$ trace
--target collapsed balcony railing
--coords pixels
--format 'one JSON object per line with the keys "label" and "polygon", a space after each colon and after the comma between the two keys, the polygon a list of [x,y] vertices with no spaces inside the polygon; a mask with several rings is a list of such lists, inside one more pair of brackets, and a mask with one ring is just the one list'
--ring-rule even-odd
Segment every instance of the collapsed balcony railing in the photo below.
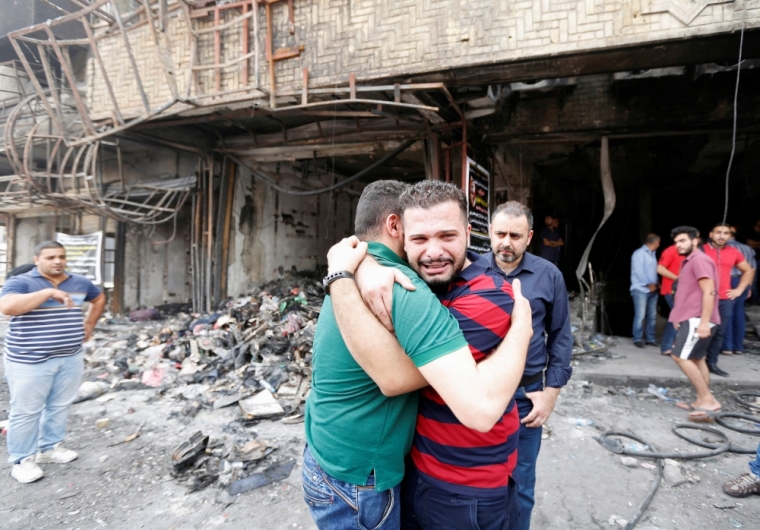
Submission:
{"label": "collapsed balcony railing", "polygon": [[[32,94],[20,102],[10,115],[5,128],[4,141],[8,158],[18,174],[3,178],[15,184],[22,176],[33,193],[51,201],[60,208],[81,209],[102,214],[120,221],[142,224],[159,224],[172,219],[184,203],[195,186],[196,179],[194,175],[185,179],[161,182],[129,184],[124,179],[120,146],[117,142],[97,141],[82,145],[66,145],[64,135],[58,133],[36,94]],[[119,181],[105,183],[99,165],[100,158],[105,150],[113,151],[117,160]],[[69,126],[75,121],[76,113],[70,112],[63,115],[69,118]]]}
{"label": "collapsed balcony railing", "polygon": [[[102,150],[115,150],[120,158],[117,136],[151,121],[160,126],[173,115],[176,121],[223,110],[248,109],[271,116],[296,114],[318,120],[330,116],[360,120],[384,117],[398,120],[403,113],[416,115],[435,127],[445,126],[447,121],[439,112],[441,100],[462,120],[453,126],[466,127],[462,112],[442,83],[358,85],[354,74],[349,75],[347,86],[309,87],[309,69],[304,68],[300,87],[276,88],[274,62],[298,56],[303,46],[274,49],[272,4],[282,0],[250,0],[223,3],[156,0],[139,0],[137,10],[120,14],[116,0],[95,0],[76,12],[8,34],[35,93],[21,101],[4,131],[6,150],[17,177],[27,182],[28,192],[65,207],[83,207],[117,219],[141,223],[156,223],[171,219],[171,211],[183,204],[187,193],[159,186],[148,194],[147,202],[133,200],[135,187],[128,184],[119,165],[122,196],[103,194],[113,183],[104,182],[96,167]],[[260,83],[259,9],[263,6],[266,14],[265,56],[268,64],[268,85]],[[289,32],[294,34],[293,1],[287,1]],[[80,50],[89,50],[83,68]],[[430,92],[438,92],[442,97],[429,97]]]}

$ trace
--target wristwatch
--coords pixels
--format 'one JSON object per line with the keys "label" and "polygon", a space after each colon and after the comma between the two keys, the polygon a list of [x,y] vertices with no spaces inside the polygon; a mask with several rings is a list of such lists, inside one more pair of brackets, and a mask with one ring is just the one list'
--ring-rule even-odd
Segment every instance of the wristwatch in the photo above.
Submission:
{"label": "wristwatch", "polygon": [[340,271],[328,275],[323,278],[322,282],[325,292],[325,293],[329,295],[329,287],[331,283],[341,278],[354,279],[354,275],[347,271]]}

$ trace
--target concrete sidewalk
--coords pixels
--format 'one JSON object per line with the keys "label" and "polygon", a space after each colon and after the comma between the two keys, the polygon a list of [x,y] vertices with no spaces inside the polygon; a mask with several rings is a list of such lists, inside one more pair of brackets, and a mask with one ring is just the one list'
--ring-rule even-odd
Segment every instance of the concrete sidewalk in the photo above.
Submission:
{"label": "concrete sidewalk", "polygon": [[[611,357],[605,360],[586,355],[573,357],[573,379],[590,381],[600,385],[623,385],[635,387],[645,387],[651,383],[660,386],[684,386],[690,384],[686,377],[671,358],[660,353],[660,348],[649,346],[644,349],[635,348],[630,338],[618,337],[615,345],[609,350]],[[730,377],[720,377],[711,374],[711,386],[735,389],[760,389],[760,354],[746,354],[740,355],[721,355],[718,363],[719,367],[729,373]]]}

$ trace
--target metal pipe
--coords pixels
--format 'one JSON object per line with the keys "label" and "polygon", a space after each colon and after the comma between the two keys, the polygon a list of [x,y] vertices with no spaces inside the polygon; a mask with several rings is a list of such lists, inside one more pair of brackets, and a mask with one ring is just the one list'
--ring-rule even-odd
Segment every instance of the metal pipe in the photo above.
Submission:
{"label": "metal pipe", "polygon": [[275,85],[275,65],[273,47],[272,25],[271,16],[271,5],[266,2],[265,7],[267,27],[267,57],[269,66],[270,90],[270,107],[274,109],[276,105],[275,98],[275,94],[276,90]]}
{"label": "metal pipe", "polygon": [[258,89],[260,85],[260,63],[259,24],[259,8],[257,0],[252,1],[254,36],[254,88]]}
{"label": "metal pipe", "polygon": [[406,141],[393,151],[360,171],[354,175],[342,181],[330,186],[316,190],[306,191],[296,191],[287,189],[280,186],[270,178],[261,172],[251,167],[232,155],[227,155],[231,160],[239,165],[247,168],[255,177],[265,181],[276,190],[293,195],[300,196],[311,196],[329,192],[351,183],[357,180],[385,162],[393,158],[408,148],[420,139],[412,139]]}
{"label": "metal pipe", "polygon": [[206,259],[207,263],[206,268],[206,310],[209,314],[212,310],[211,303],[211,292],[213,247],[212,243],[213,239],[213,190],[214,162],[212,158],[210,167],[208,169],[208,202],[207,221],[208,225],[207,230],[207,240]]}

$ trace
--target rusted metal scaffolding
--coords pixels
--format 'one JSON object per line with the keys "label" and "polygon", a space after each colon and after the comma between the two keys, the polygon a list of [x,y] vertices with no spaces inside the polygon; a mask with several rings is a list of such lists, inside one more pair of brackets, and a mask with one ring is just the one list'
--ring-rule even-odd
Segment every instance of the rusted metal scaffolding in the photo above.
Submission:
{"label": "rusted metal scaffolding", "polygon": [[[20,101],[9,116],[4,133],[6,151],[16,174],[8,177],[8,182],[24,182],[24,190],[64,208],[84,208],[122,221],[151,224],[170,221],[203,177],[176,182],[132,185],[125,181],[118,138],[148,124],[167,125],[173,115],[177,123],[226,109],[246,109],[273,117],[290,115],[309,116],[321,131],[320,120],[325,117],[353,119],[360,130],[362,120],[392,118],[398,126],[400,113],[421,115],[428,128],[420,138],[425,138],[433,129],[447,126],[436,104],[425,104],[419,94],[439,91],[460,117],[459,127],[465,127],[464,115],[443,83],[413,84],[359,85],[352,73],[344,86],[309,88],[309,70],[303,69],[301,89],[276,89],[275,62],[298,56],[304,46],[274,50],[272,5],[285,0],[248,0],[226,3],[173,0],[140,0],[137,10],[121,14],[116,0],[94,0],[78,11],[7,35],[35,91]],[[268,83],[260,83],[259,8],[265,11]],[[106,151],[114,151],[119,162],[118,175],[102,175],[98,162]],[[90,50],[86,83],[73,65],[72,54],[81,49]],[[294,4],[287,0],[288,32],[294,33]],[[203,160],[212,156],[189,146]],[[153,60],[146,60],[146,48],[152,48]],[[83,35],[77,38],[59,38],[58,34]],[[283,142],[288,143],[287,129],[283,126]],[[169,34],[184,29],[182,35]]]}

